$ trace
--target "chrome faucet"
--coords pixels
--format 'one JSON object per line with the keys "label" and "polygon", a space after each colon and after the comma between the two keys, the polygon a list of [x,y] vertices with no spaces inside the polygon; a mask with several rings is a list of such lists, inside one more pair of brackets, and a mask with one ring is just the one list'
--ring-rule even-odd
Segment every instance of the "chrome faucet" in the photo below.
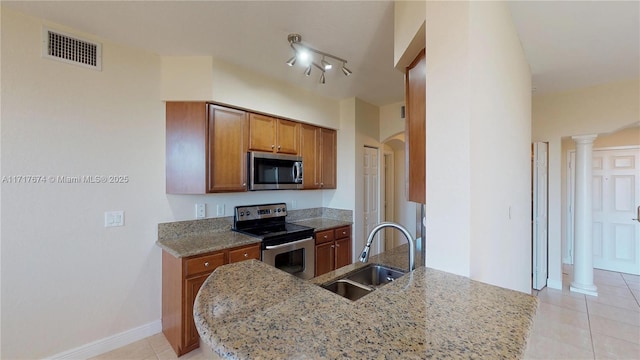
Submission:
{"label": "chrome faucet", "polygon": [[365,246],[359,258],[360,262],[366,263],[369,258],[370,247],[377,232],[384,228],[390,227],[395,228],[401,231],[404,235],[408,242],[409,246],[409,271],[415,270],[415,241],[412,236],[406,228],[399,224],[391,222],[382,222],[375,226],[371,231],[369,235]]}

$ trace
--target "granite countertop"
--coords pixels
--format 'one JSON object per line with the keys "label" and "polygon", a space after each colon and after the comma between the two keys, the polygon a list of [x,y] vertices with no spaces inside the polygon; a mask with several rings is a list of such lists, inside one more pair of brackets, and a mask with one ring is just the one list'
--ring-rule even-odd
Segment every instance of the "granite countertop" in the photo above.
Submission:
{"label": "granite countertop", "polygon": [[321,231],[332,228],[350,225],[353,222],[340,220],[324,218],[313,218],[311,219],[307,219],[295,221],[292,221],[293,223],[314,228],[316,232]]}
{"label": "granite countertop", "polygon": [[[349,358],[354,359],[406,359],[421,358],[454,359],[487,358],[517,359],[523,356],[538,300],[530,295],[478,282],[468,278],[422,267],[378,289],[354,302],[324,289],[314,283],[325,283],[342,273],[365,265],[354,264],[311,281],[304,281],[263,263],[253,260],[218,267],[205,282],[197,296],[194,306],[194,319],[202,340],[221,356],[238,359],[306,358],[319,359]],[[372,256],[370,263],[383,263],[395,267],[406,266],[407,250],[406,245],[376,257]]]}
{"label": "granite countertop", "polygon": [[[201,221],[187,221],[161,225],[160,235],[156,244],[174,256],[179,258],[192,256],[231,248],[241,246],[260,243],[260,239],[232,231],[230,220],[226,220],[206,219]],[[343,226],[353,224],[349,221],[347,221],[318,217],[320,218],[303,219],[291,222],[302,225],[312,227],[317,231],[325,230],[330,228]]]}
{"label": "granite countertop", "polygon": [[254,244],[262,242],[256,238],[229,230],[225,231],[212,232],[208,234],[186,236],[173,239],[164,239],[156,241],[157,245],[174,256],[179,258],[192,256],[241,246]]}

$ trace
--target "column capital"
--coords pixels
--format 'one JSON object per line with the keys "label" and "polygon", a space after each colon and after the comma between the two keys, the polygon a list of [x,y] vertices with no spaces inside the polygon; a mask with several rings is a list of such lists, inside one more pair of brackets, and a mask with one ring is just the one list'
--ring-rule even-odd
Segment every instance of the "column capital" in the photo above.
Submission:
{"label": "column capital", "polygon": [[594,143],[593,142],[597,137],[599,135],[595,134],[590,134],[592,135],[579,135],[570,137],[577,143],[586,144]]}

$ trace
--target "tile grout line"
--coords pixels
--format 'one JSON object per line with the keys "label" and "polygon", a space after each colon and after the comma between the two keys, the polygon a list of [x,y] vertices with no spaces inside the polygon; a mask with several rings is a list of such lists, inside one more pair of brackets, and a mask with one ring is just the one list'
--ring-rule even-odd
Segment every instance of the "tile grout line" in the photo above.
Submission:
{"label": "tile grout line", "polygon": [[591,320],[590,316],[589,307],[586,295],[584,298],[586,310],[587,310],[587,317],[589,328],[590,337],[591,349],[592,349],[593,359],[596,360],[596,355],[594,342],[593,337],[593,333],[591,327]]}
{"label": "tile grout line", "polygon": [[627,280],[624,276],[622,276],[623,280],[627,286],[627,288],[631,293],[632,296],[635,300],[639,307],[640,307],[640,298],[639,300],[635,293],[631,288]]}

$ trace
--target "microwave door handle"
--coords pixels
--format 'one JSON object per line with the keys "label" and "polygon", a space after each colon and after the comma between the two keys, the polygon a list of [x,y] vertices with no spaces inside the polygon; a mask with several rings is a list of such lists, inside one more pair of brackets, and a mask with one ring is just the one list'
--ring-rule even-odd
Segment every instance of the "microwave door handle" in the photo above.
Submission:
{"label": "microwave door handle", "polygon": [[296,162],[294,165],[293,171],[293,175],[294,181],[301,181],[302,179],[302,163],[300,162]]}

